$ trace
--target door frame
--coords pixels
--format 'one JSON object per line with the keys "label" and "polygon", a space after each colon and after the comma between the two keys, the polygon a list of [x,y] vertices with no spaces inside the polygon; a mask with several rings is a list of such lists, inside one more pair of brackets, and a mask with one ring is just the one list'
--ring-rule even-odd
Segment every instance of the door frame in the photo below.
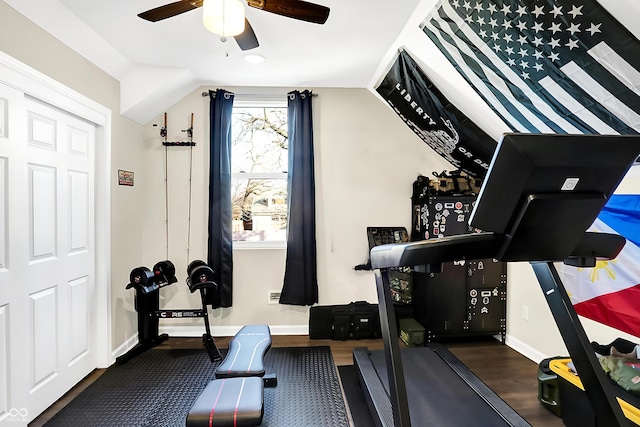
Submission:
{"label": "door frame", "polygon": [[0,50],[0,82],[34,98],[38,99],[91,122],[96,126],[95,165],[94,175],[95,219],[95,287],[96,291],[95,330],[91,331],[94,335],[94,349],[96,357],[97,368],[105,368],[111,365],[114,359],[112,352],[111,292],[110,288],[111,278],[110,213],[110,186],[109,173],[111,169],[111,110],[8,55]]}

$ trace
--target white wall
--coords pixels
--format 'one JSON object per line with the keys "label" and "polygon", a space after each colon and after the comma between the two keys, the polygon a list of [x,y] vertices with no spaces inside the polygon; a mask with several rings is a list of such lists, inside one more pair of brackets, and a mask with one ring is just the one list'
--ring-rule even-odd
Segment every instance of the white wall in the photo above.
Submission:
{"label": "white wall", "polygon": [[[354,265],[365,263],[368,259],[367,226],[410,226],[412,183],[420,175],[452,168],[419,140],[395,114],[366,89],[346,89],[310,88],[318,95],[313,100],[316,179],[319,304],[340,304],[358,300],[376,301],[373,272],[354,272]],[[165,307],[183,308],[200,306],[197,295],[190,295],[184,282],[188,260],[206,259],[206,204],[208,185],[208,97],[200,96],[203,91],[216,88],[200,88],[168,110],[169,141],[185,140],[186,135],[179,130],[187,128],[191,112],[195,113],[192,194],[191,245],[187,256],[189,147],[169,147],[168,179],[169,201],[169,258],[176,266],[179,283],[161,290]],[[268,290],[281,290],[284,271],[284,249],[243,249],[234,249],[234,282],[233,307],[214,310],[211,317],[214,333],[229,333],[248,323],[268,323],[275,332],[304,333],[308,324],[308,308],[267,303]],[[159,260],[166,258],[164,178],[164,150],[159,132],[163,115],[144,126],[145,165],[148,192],[144,198],[145,215],[143,256],[144,264],[150,267]],[[287,94],[288,88],[224,88],[238,94]],[[202,325],[202,319],[175,321],[174,325]],[[168,327],[169,331],[185,333],[184,329]]]}
{"label": "white wall", "polygon": [[[142,245],[140,234],[143,217],[143,210],[140,205],[141,198],[145,193],[138,178],[145,175],[143,170],[141,126],[119,115],[120,87],[119,82],[42,30],[0,0],[0,50],[104,106],[112,111],[111,148],[112,169],[110,174],[111,196],[111,276],[112,334],[112,347],[116,348],[137,331],[136,318],[126,307],[133,305],[130,293],[124,289],[128,279],[129,265],[141,263]],[[117,184],[117,169],[123,169],[136,172],[136,185],[132,187],[122,187]]]}

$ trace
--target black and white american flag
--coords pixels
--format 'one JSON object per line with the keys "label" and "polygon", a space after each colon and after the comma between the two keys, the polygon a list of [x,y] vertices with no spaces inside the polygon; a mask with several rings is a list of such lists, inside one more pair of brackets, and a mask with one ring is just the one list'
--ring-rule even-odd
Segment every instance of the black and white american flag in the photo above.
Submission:
{"label": "black and white american flag", "polygon": [[527,0],[441,0],[421,25],[423,30],[493,110],[516,132],[557,133],[635,134],[640,132],[640,44],[636,38],[595,1]]}

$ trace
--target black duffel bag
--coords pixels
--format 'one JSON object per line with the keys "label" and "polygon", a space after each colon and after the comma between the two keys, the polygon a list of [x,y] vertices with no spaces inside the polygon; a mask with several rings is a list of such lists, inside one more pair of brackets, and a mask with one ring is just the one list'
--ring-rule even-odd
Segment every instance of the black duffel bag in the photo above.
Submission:
{"label": "black duffel bag", "polygon": [[378,339],[381,335],[380,324],[378,308],[378,304],[371,304],[365,301],[358,301],[344,305],[314,306],[310,308],[309,325],[309,338],[316,339],[354,340],[363,339]]}

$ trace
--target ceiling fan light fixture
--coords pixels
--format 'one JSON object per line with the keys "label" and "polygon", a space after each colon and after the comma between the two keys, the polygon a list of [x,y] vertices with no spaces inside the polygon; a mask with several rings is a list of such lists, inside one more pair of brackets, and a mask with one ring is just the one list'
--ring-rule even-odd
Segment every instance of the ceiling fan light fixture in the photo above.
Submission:
{"label": "ceiling fan light fixture", "polygon": [[245,28],[245,12],[244,3],[239,0],[204,0],[203,5],[203,23],[206,28],[213,33],[225,37],[235,36],[242,33]]}

